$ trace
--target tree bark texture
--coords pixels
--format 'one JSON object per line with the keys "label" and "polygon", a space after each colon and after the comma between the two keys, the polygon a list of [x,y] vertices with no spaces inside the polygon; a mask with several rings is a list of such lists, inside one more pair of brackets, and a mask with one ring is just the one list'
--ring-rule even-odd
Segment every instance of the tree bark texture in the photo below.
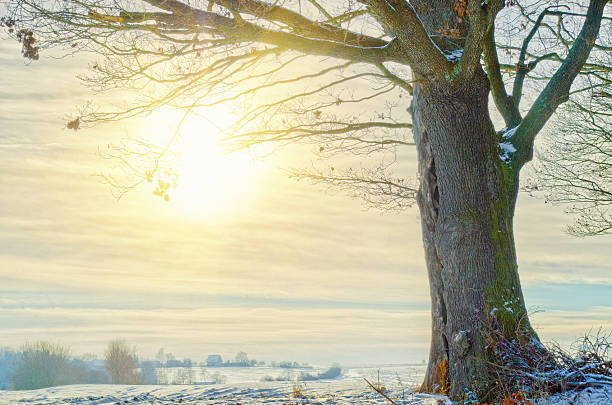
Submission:
{"label": "tree bark texture", "polygon": [[510,164],[500,159],[499,140],[489,117],[488,106],[489,85],[485,73],[481,71],[472,82],[454,86],[416,84],[411,109],[418,153],[420,185],[417,200],[420,209],[423,237],[432,303],[432,332],[429,364],[422,390],[449,393],[455,399],[463,397],[466,390],[483,394],[491,380],[487,368],[493,336],[492,330],[514,339],[538,339],[529,323],[519,279],[513,236],[513,215],[517,192],[518,176]]}

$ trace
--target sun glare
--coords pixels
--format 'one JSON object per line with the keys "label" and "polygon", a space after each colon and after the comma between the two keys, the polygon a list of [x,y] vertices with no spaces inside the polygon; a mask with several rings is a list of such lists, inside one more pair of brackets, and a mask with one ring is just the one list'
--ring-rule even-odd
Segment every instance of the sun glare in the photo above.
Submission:
{"label": "sun glare", "polygon": [[178,160],[173,164],[173,168],[177,175],[176,189],[171,194],[170,204],[176,207],[181,212],[191,217],[209,220],[223,218],[238,210],[243,209],[256,191],[257,180],[263,172],[263,162],[252,157],[245,151],[229,153],[218,142],[221,137],[220,130],[204,117],[194,116],[182,124],[180,128],[180,135],[173,148],[178,154]]}

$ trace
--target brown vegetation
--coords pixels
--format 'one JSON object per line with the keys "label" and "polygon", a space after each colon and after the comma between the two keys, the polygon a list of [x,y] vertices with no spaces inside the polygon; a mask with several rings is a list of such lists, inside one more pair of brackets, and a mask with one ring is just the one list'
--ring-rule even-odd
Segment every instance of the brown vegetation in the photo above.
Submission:
{"label": "brown vegetation", "polygon": [[138,384],[140,380],[137,370],[137,365],[136,352],[134,347],[130,347],[125,341],[117,339],[110,342],[105,353],[106,363],[106,369],[111,379],[111,383],[116,384]]}

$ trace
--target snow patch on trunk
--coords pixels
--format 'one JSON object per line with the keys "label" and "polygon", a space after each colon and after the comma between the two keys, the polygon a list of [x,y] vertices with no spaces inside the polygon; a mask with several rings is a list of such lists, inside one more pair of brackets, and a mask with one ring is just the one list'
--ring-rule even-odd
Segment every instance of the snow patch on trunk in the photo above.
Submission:
{"label": "snow patch on trunk", "polygon": [[499,156],[500,160],[501,160],[506,163],[510,163],[512,158],[512,156],[517,150],[511,142],[507,141],[504,142],[500,142],[498,145],[499,149],[500,147],[501,152]]}
{"label": "snow patch on trunk", "polygon": [[461,58],[463,54],[463,49],[457,49],[459,50],[447,51],[443,51],[443,53],[445,57],[449,62],[453,63],[458,62]]}
{"label": "snow patch on trunk", "polygon": [[511,138],[516,132],[519,126],[519,125],[516,126],[510,129],[506,129],[502,130],[502,139],[504,139],[506,140]]}

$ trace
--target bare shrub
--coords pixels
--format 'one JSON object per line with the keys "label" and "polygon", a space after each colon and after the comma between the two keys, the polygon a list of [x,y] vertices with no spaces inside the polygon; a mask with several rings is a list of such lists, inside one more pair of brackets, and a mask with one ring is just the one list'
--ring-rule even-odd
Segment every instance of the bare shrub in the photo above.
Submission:
{"label": "bare shrub", "polygon": [[544,345],[533,339],[528,342],[521,342],[504,338],[501,334],[497,335],[495,345],[491,347],[494,360],[490,364],[490,371],[497,376],[497,383],[494,390],[498,392],[498,397],[510,397],[513,393],[522,392],[534,398],[545,398],[552,394],[574,390],[581,390],[591,387],[612,387],[612,342],[610,342],[610,334],[605,334],[600,330],[593,334],[587,334],[572,345],[569,351],[562,348],[555,343]]}

